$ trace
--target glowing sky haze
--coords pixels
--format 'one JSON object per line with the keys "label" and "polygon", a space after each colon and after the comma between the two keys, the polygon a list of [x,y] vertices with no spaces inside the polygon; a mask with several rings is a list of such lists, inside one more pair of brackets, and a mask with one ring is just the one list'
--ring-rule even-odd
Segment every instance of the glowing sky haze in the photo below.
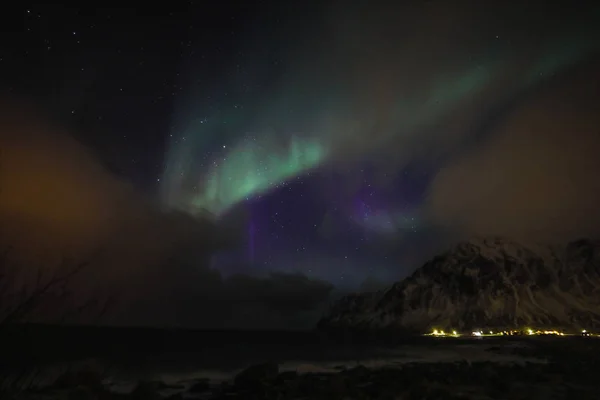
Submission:
{"label": "glowing sky haze", "polygon": [[[382,281],[398,280],[457,234],[437,221],[427,209],[432,180],[455,158],[487,139],[492,128],[534,91],[586,57],[599,44],[580,21],[559,23],[542,16],[520,18],[507,8],[470,7],[458,9],[424,3],[394,9],[351,7],[336,2],[299,20],[294,14],[276,20],[265,15],[258,33],[249,28],[222,80],[205,80],[206,64],[201,55],[182,66],[181,85],[189,93],[175,104],[161,190],[165,203],[191,213],[208,212],[246,239],[239,249],[215,257],[212,266],[220,271],[260,273],[271,270],[298,272],[351,289],[359,286],[366,277]],[[526,33],[534,23],[537,34]],[[277,39],[266,32],[279,32]]]}
{"label": "glowing sky haze", "polygon": [[327,0],[320,2],[236,2],[167,4],[162,13],[148,13],[147,7],[100,7],[92,14],[74,8],[29,4],[5,11],[12,22],[0,62],[0,231],[6,248],[18,250],[24,266],[51,266],[62,257],[72,256],[94,264],[78,287],[83,292],[116,290],[119,310],[111,323],[219,329],[304,329],[313,327],[333,299],[347,293],[388,287],[461,241],[491,236],[521,243],[564,243],[583,238],[600,239],[600,130],[600,5],[593,2],[413,1],[408,2]]}
{"label": "glowing sky haze", "polygon": [[537,58],[531,67],[507,78],[506,74],[511,62],[499,58],[453,73],[442,70],[426,78],[421,86],[406,92],[402,90],[403,76],[365,75],[358,84],[351,82],[355,89],[336,92],[335,86],[328,88],[321,84],[327,77],[315,78],[316,83],[298,93],[298,82],[280,82],[275,99],[263,98],[254,104],[246,102],[244,107],[235,105],[229,113],[186,121],[177,121],[179,126],[188,126],[180,133],[175,132],[167,160],[163,190],[164,197],[168,203],[191,211],[202,209],[218,216],[243,201],[268,192],[289,180],[330,161],[341,162],[363,158],[374,152],[395,152],[397,169],[409,161],[412,152],[426,142],[433,143],[444,136],[444,132],[430,130],[468,105],[485,107],[477,101],[493,85],[510,80],[504,95],[534,84],[578,59],[590,47],[585,41],[571,41],[569,46],[555,46]]}

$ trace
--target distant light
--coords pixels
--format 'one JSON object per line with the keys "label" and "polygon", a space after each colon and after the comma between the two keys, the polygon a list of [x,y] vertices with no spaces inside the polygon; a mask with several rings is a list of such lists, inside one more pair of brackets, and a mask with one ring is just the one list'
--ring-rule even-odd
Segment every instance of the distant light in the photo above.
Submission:
{"label": "distant light", "polygon": [[[504,331],[502,330],[496,331],[483,329],[471,332],[471,335],[477,337],[499,336],[508,335],[516,335],[523,334],[533,336],[539,335],[568,336],[571,334],[555,330],[540,330],[529,328],[520,328],[522,329]],[[464,335],[455,330],[451,330],[447,332],[443,330],[435,329],[424,335],[428,336],[445,337],[459,337]],[[586,336],[600,336],[600,335],[596,335],[590,334],[590,332],[584,329],[585,330],[581,330],[581,335]]]}
{"label": "distant light", "polygon": [[443,330],[439,330],[435,329],[429,334],[432,336],[446,336],[446,334]]}

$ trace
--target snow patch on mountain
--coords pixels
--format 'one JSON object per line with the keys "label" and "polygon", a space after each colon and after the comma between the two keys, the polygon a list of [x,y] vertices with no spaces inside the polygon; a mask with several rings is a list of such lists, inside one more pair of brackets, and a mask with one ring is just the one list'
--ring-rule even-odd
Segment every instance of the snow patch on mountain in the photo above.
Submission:
{"label": "snow patch on mountain", "polygon": [[319,323],[320,328],[385,329],[389,328],[420,332],[428,331],[433,327],[450,330],[522,328],[526,326],[568,329],[587,329],[600,326],[600,245],[598,241],[580,240],[561,246],[526,245],[498,237],[480,237],[458,244],[447,252],[432,259],[407,278],[386,289],[370,293],[349,295],[339,300]]}

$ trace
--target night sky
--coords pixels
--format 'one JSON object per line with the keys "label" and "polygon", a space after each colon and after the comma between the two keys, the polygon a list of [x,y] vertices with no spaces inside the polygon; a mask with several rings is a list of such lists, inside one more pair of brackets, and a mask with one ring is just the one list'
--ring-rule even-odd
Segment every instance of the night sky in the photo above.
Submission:
{"label": "night sky", "polygon": [[[1,214],[10,236],[23,242],[82,249],[101,247],[123,259],[112,275],[127,278],[125,271],[159,258],[152,251],[178,236],[213,256],[190,264],[239,294],[241,285],[254,282],[246,297],[274,303],[293,279],[303,279],[309,289],[319,285],[319,302],[329,294],[376,287],[401,279],[445,247],[474,235],[503,235],[519,240],[562,241],[600,233],[600,167],[600,58],[600,8],[590,2],[571,9],[558,2],[531,2],[513,7],[507,2],[456,1],[383,2],[260,3],[254,2],[175,2],[172,8],[71,8],[51,3],[11,9],[3,14],[5,31],[0,54],[1,90],[4,105]],[[200,301],[216,301],[205,280],[197,284],[185,274],[186,288],[194,294],[185,309]],[[216,226],[198,236],[178,227],[183,219],[213,221]],[[178,281],[170,273],[151,268],[158,281]],[[230,238],[214,255],[216,236]],[[229,327],[253,319],[246,316],[223,324]],[[40,132],[48,130],[66,132],[58,138]],[[181,317],[176,324],[195,324],[189,316]],[[289,304],[303,303],[302,290]],[[155,296],[154,286],[144,295]]]}

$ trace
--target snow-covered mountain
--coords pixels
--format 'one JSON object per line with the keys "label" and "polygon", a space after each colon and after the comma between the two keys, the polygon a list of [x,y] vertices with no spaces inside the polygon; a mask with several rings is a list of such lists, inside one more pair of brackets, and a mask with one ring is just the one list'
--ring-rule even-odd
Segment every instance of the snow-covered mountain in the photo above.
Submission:
{"label": "snow-covered mountain", "polygon": [[374,330],[391,328],[423,333],[435,328],[449,330],[493,329],[534,327],[539,328],[584,329],[600,328],[600,241],[578,240],[561,247],[523,245],[501,238],[477,238],[461,243],[445,253],[432,259],[404,280],[378,292],[349,295],[339,300],[319,323],[319,328],[328,329],[342,328]]}

